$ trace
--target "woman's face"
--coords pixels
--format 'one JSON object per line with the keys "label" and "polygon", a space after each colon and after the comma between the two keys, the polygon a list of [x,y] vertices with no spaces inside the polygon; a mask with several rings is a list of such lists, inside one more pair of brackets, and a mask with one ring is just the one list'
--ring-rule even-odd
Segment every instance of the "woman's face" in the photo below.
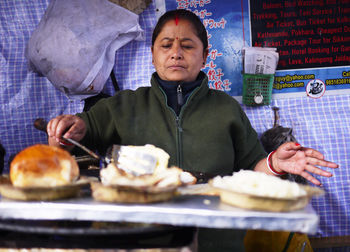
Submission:
{"label": "woman's face", "polygon": [[160,78],[169,81],[180,81],[187,82],[194,81],[198,75],[208,55],[207,50],[203,52],[203,44],[194,31],[192,25],[188,20],[169,20],[163,27],[156,39],[152,48],[153,64]]}

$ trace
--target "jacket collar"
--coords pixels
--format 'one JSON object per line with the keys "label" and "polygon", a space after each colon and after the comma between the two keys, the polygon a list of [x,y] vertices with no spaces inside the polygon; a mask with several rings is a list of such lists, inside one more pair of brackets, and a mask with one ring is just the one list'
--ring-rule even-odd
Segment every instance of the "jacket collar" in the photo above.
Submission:
{"label": "jacket collar", "polygon": [[[208,78],[206,74],[202,71],[200,71],[199,75],[204,75],[204,77],[199,87],[200,88],[195,89],[195,97],[200,98],[206,95],[209,91],[208,82]],[[157,73],[156,72],[152,74],[151,81],[151,88],[159,99],[164,100],[164,92],[161,87],[156,77]]]}

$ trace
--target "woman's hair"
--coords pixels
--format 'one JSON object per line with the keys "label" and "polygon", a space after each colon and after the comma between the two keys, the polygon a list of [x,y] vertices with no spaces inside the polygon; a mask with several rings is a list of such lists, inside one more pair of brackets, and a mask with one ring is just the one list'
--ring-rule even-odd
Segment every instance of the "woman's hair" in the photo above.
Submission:
{"label": "woman's hair", "polygon": [[170,20],[183,19],[184,19],[190,22],[193,26],[196,33],[196,34],[201,41],[203,45],[203,49],[206,50],[208,47],[208,41],[207,32],[203,24],[198,16],[192,12],[184,9],[175,9],[177,10],[172,10],[165,13],[160,17],[153,31],[152,38],[152,46],[154,46],[154,43],[156,39],[166,23]]}

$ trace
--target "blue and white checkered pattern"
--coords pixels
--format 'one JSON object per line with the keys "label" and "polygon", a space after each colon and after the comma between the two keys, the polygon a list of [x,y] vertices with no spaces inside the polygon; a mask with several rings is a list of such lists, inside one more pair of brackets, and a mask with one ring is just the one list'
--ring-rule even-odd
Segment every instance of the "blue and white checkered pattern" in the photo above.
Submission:
{"label": "blue and white checkered pattern", "polygon": [[[33,121],[37,118],[41,117],[47,120],[61,114],[81,112],[85,103],[78,101],[70,101],[60,92],[54,89],[53,85],[46,79],[28,71],[27,64],[24,54],[26,44],[32,32],[40,20],[48,4],[48,0],[24,1],[2,0],[0,6],[0,118],[1,122],[0,133],[0,141],[5,147],[7,154],[5,159],[7,172],[10,157],[26,147],[38,143],[46,143],[46,135],[33,127]],[[302,98],[296,98],[273,100],[271,106],[257,107],[242,106],[259,134],[272,127],[274,118],[272,106],[280,107],[280,125],[293,128],[293,133],[300,144],[320,150],[326,158],[340,164],[340,168],[334,171],[334,176],[330,178],[319,177],[327,196],[312,200],[313,206],[320,216],[320,225],[317,237],[350,235],[350,182],[349,158],[350,148],[350,95],[345,95],[325,96],[320,99]],[[146,40],[141,42],[133,41],[118,50],[116,54],[116,64],[114,68],[115,75],[121,89],[135,89],[140,86],[149,85],[149,79],[154,70],[151,61],[151,38],[152,30],[156,22],[156,12],[154,3],[140,15],[140,25],[145,30]],[[113,94],[114,90],[111,81],[107,81],[104,92]]]}
{"label": "blue and white checkered pattern", "polygon": [[350,107],[350,96],[345,95],[343,96],[325,96],[320,99],[302,98],[294,98],[277,100],[273,100],[271,105],[259,108],[243,106],[253,126],[260,134],[273,126],[274,118],[272,107],[275,106],[280,108],[279,113],[280,117],[279,124],[293,129],[293,134],[301,145],[316,149],[323,153],[326,159],[336,162],[341,166],[337,169],[326,169],[333,172],[333,177],[328,178],[317,176],[327,194],[323,197],[312,199],[312,204],[320,217],[320,227],[316,236],[320,237],[349,235],[350,231],[350,197],[348,193],[350,188],[350,170],[348,169],[350,162],[349,154],[350,146],[350,136],[349,132],[350,128],[350,119],[349,115]]}

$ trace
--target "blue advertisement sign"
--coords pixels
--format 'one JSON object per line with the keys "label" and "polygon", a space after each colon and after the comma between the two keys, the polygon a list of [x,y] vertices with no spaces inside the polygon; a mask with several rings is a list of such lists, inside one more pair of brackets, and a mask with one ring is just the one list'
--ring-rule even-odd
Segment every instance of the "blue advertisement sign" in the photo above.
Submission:
{"label": "blue advertisement sign", "polygon": [[272,94],[280,98],[303,95],[307,95],[313,98],[319,98],[324,94],[337,92],[342,93],[350,91],[350,19],[346,13],[350,6],[349,2],[335,1],[298,1],[294,0],[286,1],[270,1],[250,0],[235,1],[215,0],[165,0],[166,10],[181,8],[191,10],[200,17],[208,32],[209,44],[209,56],[204,70],[208,75],[210,88],[222,90],[233,96],[242,96],[243,82],[242,73],[243,69],[242,60],[242,49],[247,46],[264,47],[276,47],[279,54],[279,60],[273,85]]}

